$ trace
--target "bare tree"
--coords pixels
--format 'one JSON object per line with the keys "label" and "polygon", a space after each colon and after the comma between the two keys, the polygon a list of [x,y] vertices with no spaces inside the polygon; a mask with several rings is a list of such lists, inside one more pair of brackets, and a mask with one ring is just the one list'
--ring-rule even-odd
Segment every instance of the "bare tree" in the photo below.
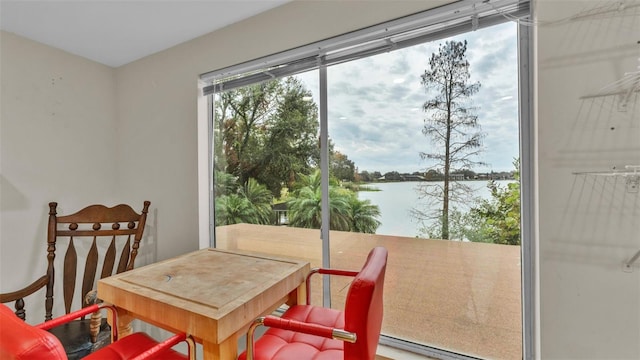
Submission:
{"label": "bare tree", "polygon": [[436,214],[429,214],[418,209],[413,210],[414,215],[420,219],[435,218],[439,219],[440,230],[434,235],[447,240],[450,236],[449,225],[450,202],[464,195],[469,196],[470,188],[458,182],[461,170],[469,169],[482,163],[472,159],[482,151],[482,136],[477,116],[474,112],[475,108],[470,105],[470,97],[480,90],[480,82],[470,83],[469,63],[466,58],[467,41],[462,42],[448,41],[440,45],[438,53],[433,53],[429,61],[429,68],[421,76],[421,82],[428,94],[435,94],[424,103],[423,108],[428,117],[424,122],[423,134],[432,140],[432,152],[421,152],[419,156],[433,164],[427,170],[434,169],[441,171],[444,177],[442,185],[438,183],[424,183],[417,189],[423,198],[429,198],[433,201],[442,201],[442,209]]}

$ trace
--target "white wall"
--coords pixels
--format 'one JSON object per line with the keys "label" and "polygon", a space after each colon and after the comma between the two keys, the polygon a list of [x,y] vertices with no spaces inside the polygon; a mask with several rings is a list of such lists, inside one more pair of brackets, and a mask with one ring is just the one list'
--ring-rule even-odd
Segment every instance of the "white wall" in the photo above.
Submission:
{"label": "white wall", "polygon": [[6,32],[0,32],[0,73],[1,79],[0,114],[0,292],[16,290],[45,274],[46,265],[46,229],[50,200],[59,202],[59,213],[70,213],[90,203],[100,202],[111,203],[114,199],[117,164],[114,162],[113,149],[117,139],[115,97],[115,74],[113,69]]}
{"label": "white wall", "polygon": [[[539,212],[541,359],[640,359],[640,266],[636,265],[633,273],[622,272],[621,264],[640,249],[640,194],[627,192],[624,178],[573,174],[582,171],[604,171],[630,164],[640,164],[640,94],[634,93],[625,113],[618,110],[619,97],[609,96],[581,99],[622,78],[625,72],[637,71],[640,64],[640,2],[635,1],[636,8],[623,13],[611,12],[601,15],[569,20],[571,16],[580,15],[599,6],[611,6],[615,2],[577,1],[536,1],[537,22],[538,88]],[[565,20],[550,25],[549,21]]]}
{"label": "white wall", "polygon": [[118,161],[121,166],[118,184],[129,183],[122,195],[126,198],[143,194],[157,207],[157,260],[198,248],[197,116],[198,80],[200,74],[296,47],[427,9],[448,1],[341,2],[299,1],[294,2],[132,63],[117,68],[118,126],[121,150]]}

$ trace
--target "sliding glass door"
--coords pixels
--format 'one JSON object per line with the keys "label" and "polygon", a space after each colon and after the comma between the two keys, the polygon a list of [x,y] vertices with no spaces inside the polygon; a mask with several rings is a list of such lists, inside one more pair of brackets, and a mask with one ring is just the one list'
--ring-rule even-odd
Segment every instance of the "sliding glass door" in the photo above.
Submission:
{"label": "sliding glass door", "polygon": [[[520,123],[521,95],[519,91],[518,24],[502,21],[495,25],[444,36],[435,36],[384,51],[357,50],[358,46],[327,52],[314,61],[303,60],[230,78],[211,86],[213,215],[215,246],[305,258],[314,265],[354,270],[361,268],[368,252],[375,246],[385,246],[390,252],[385,288],[385,311],[381,342],[434,356],[522,359],[522,249],[520,177]],[[317,278],[311,302],[343,308],[350,279]],[[396,37],[411,38],[415,32]]]}
{"label": "sliding glass door", "polygon": [[[387,336],[467,355],[491,358],[519,358],[522,353],[519,166],[517,26],[511,22],[497,26],[328,67],[327,73],[330,227],[329,241],[331,265],[354,268],[372,246],[381,245],[395,248],[390,253],[402,259],[391,259],[392,290],[388,291],[383,332]],[[459,78],[462,84],[449,95],[457,97],[441,107],[452,106],[450,148],[433,136],[447,133],[446,121],[433,121],[447,116],[446,111],[433,111],[433,99],[447,90],[439,78],[428,81],[424,74],[438,71],[429,60],[448,55],[445,51],[458,51],[458,61],[469,65]],[[447,150],[451,151],[448,187],[448,233],[443,237],[444,170]],[[336,280],[331,290],[333,306],[342,306],[347,288],[344,281]],[[310,72],[294,76],[312,88],[317,88],[317,72]],[[485,342],[488,334],[500,334],[499,339]],[[314,93],[314,101],[320,101],[320,95]]]}

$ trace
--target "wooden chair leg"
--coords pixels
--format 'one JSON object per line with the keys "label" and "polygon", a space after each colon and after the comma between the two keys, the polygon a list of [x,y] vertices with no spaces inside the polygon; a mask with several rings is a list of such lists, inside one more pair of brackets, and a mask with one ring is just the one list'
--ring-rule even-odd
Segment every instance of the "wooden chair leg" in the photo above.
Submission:
{"label": "wooden chair leg", "polygon": [[[90,334],[91,342],[95,344],[97,341],[97,337],[100,330],[102,319],[102,315],[100,311],[95,311],[97,312],[92,313],[90,319]],[[85,304],[90,305],[96,304],[99,302],[97,296],[97,290],[92,290],[86,294],[85,299]]]}
{"label": "wooden chair leg", "polygon": [[100,312],[99,311],[91,314],[90,325],[90,333],[91,341],[92,343],[96,343],[98,334],[99,333],[102,320],[102,316]]}

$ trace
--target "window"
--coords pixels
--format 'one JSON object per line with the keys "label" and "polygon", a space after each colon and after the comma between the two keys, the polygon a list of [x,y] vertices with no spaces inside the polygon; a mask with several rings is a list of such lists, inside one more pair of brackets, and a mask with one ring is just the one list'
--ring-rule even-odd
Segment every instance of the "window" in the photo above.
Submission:
{"label": "window", "polygon": [[[528,14],[527,4],[516,3],[497,9],[491,4],[483,10],[463,4],[455,4],[272,57],[203,75],[211,102],[214,246],[240,248],[308,258],[313,265],[354,268],[371,247],[380,244],[390,249],[390,266],[387,277],[383,342],[427,354],[452,357],[521,358],[522,350],[521,269],[527,267],[528,253],[522,259],[520,246],[485,244],[466,241],[425,240],[441,234],[443,218],[428,216],[422,207],[430,185],[438,187],[447,178],[467,186],[488,201],[494,200],[486,186],[488,178],[503,182],[496,192],[507,196],[508,184],[516,183],[513,161],[519,158],[526,167],[527,158],[520,153],[518,129],[526,119],[526,91],[518,93],[518,52],[518,25],[505,19]],[[464,111],[477,111],[487,152],[476,160],[492,166],[460,167],[448,173],[428,155],[437,152],[422,131],[431,114],[421,111],[426,100],[433,95],[420,80],[441,43],[466,41],[471,73],[469,85],[480,82],[482,90],[463,107]],[[462,231],[479,218],[463,218],[469,208],[481,208],[482,201],[469,195],[462,201],[452,198],[450,227],[452,239],[481,241],[490,237],[487,233],[471,235]],[[344,300],[345,282],[323,280],[323,293],[312,299],[339,308]],[[516,223],[518,242],[527,229]],[[443,199],[435,197],[439,207]]]}

